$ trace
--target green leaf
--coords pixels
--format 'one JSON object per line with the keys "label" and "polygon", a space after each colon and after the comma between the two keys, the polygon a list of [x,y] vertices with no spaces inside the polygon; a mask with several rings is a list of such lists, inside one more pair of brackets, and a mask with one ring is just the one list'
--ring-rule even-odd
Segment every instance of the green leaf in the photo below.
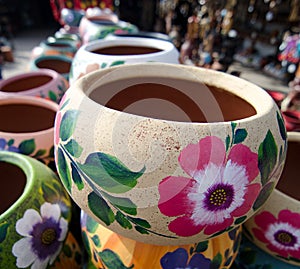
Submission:
{"label": "green leaf", "polygon": [[72,156],[77,158],[80,157],[81,153],[82,153],[83,149],[78,143],[78,142],[73,139],[71,139],[65,146],[66,149]]}
{"label": "green leaf", "polygon": [[219,252],[212,260],[210,265],[210,269],[219,269],[221,265],[222,261],[222,256]]}
{"label": "green leaf", "polygon": [[133,265],[129,267],[125,266],[121,259],[120,258],[116,253],[109,249],[106,249],[101,252],[99,252],[99,257],[100,255],[101,260],[107,269],[129,269],[133,268]]}
{"label": "green leaf", "polygon": [[229,134],[226,138],[226,142],[225,140],[226,144],[226,152],[229,148],[230,142],[230,137]]}
{"label": "green leaf", "polygon": [[107,63],[103,62],[101,65],[101,69],[106,68],[107,67]]}
{"label": "green leaf", "polygon": [[92,218],[88,216],[87,215],[86,227],[88,232],[93,233],[95,233],[99,225],[99,223]]}
{"label": "green leaf", "polygon": [[28,139],[30,140],[25,140],[20,143],[18,147],[21,153],[25,155],[29,155],[33,153],[36,148],[36,145],[34,139]]}
{"label": "green leaf", "polygon": [[6,238],[7,234],[7,230],[9,226],[9,222],[8,224],[6,221],[0,224],[0,245]]}
{"label": "green leaf", "polygon": [[82,238],[84,247],[88,254],[89,255],[93,254],[91,252],[89,240],[88,238],[89,238],[86,232],[83,230],[82,233]]}
{"label": "green leaf", "polygon": [[285,141],[287,139],[287,135],[285,125],[282,117],[279,113],[278,111],[277,113],[277,120],[279,128],[280,133],[283,140]]}
{"label": "green leaf", "polygon": [[56,190],[52,188],[53,187],[47,185],[43,182],[42,181],[42,185],[41,185],[43,193],[43,197],[59,197],[59,196],[56,191]]}
{"label": "green leaf", "polygon": [[58,171],[59,175],[62,182],[70,194],[71,192],[72,180],[70,175],[70,171],[68,166],[63,152],[59,146],[58,151],[57,163]]}
{"label": "green leaf", "polygon": [[49,92],[48,90],[48,96],[50,100],[56,102],[57,101],[57,97],[55,93],[54,92],[50,90]]}
{"label": "green leaf", "polygon": [[95,192],[91,192],[88,196],[88,205],[91,211],[101,220],[108,226],[115,220],[115,217],[113,212],[107,203],[102,197],[98,196]]}
{"label": "green leaf", "polygon": [[144,234],[149,234],[149,233],[145,228],[138,226],[134,226],[134,227],[139,233]]}
{"label": "green leaf", "polygon": [[235,132],[234,139],[233,143],[235,144],[242,143],[244,141],[248,134],[246,130],[247,129],[237,129]]}
{"label": "green leaf", "polygon": [[33,157],[38,158],[36,157],[40,157],[46,154],[46,150],[45,149],[41,149],[39,150],[35,153]]}
{"label": "green leaf", "polygon": [[61,106],[60,110],[62,110],[70,101],[70,99],[65,100],[64,102]]}
{"label": "green leaf", "polygon": [[237,123],[231,122],[232,134],[234,134],[235,129],[237,125]]}
{"label": "green leaf", "polygon": [[259,209],[267,200],[271,194],[273,190],[275,187],[275,183],[273,182],[269,182],[263,187],[258,196],[256,200],[253,205],[253,210],[255,211]]}
{"label": "green leaf", "polygon": [[130,170],[122,163],[115,157],[108,154],[103,153],[99,152],[95,152],[90,154],[87,158],[84,164],[77,164],[87,176],[99,186],[104,189],[110,192],[115,193],[122,193],[126,192],[130,190],[137,184],[137,179],[144,173],[145,168],[138,172],[134,172]]}
{"label": "green leaf", "polygon": [[119,60],[120,61],[115,61],[110,64],[110,67],[114,66],[119,65],[125,64],[125,61]]}
{"label": "green leaf", "polygon": [[68,110],[63,116],[61,122],[59,131],[60,137],[63,140],[61,141],[65,141],[69,139],[73,133],[75,128],[78,116],[80,112],[77,110]]}
{"label": "green leaf", "polygon": [[13,139],[9,139],[7,143],[8,146],[12,146],[14,144],[15,140]]}
{"label": "green leaf", "polygon": [[234,223],[236,225],[238,225],[244,222],[247,218],[247,216],[244,216],[237,218]]}
{"label": "green leaf", "polygon": [[72,162],[71,164],[71,170],[73,182],[74,182],[78,189],[78,190],[82,190],[84,188],[84,184],[80,175],[77,170],[77,169],[73,164]]}
{"label": "green leaf", "polygon": [[200,242],[196,245],[195,250],[195,252],[200,253],[206,251],[208,248],[209,241],[208,240],[206,241]]}
{"label": "green leaf", "polygon": [[136,215],[137,213],[137,207],[129,198],[115,197],[105,193],[103,193],[103,195],[109,202],[122,211],[128,214],[132,215]]}
{"label": "green leaf", "polygon": [[115,217],[116,220],[123,228],[128,229],[132,229],[132,225],[122,213],[118,211]]}
{"label": "green leaf", "polygon": [[148,221],[145,220],[140,218],[136,218],[130,217],[128,216],[127,218],[132,222],[137,225],[141,227],[147,228],[151,228],[151,226],[148,222]]}
{"label": "green leaf", "polygon": [[64,244],[63,248],[63,252],[66,256],[70,258],[72,255],[72,251],[70,247],[71,246],[69,246],[66,244]]}
{"label": "green leaf", "polygon": [[98,247],[102,246],[101,245],[101,242],[99,237],[97,234],[93,236],[92,239],[93,243]]}
{"label": "green leaf", "polygon": [[261,181],[262,185],[264,185],[268,182],[270,173],[271,173],[274,168],[276,164],[278,151],[276,143],[272,134],[269,129],[264,140],[259,147],[258,154],[258,165],[261,175]]}

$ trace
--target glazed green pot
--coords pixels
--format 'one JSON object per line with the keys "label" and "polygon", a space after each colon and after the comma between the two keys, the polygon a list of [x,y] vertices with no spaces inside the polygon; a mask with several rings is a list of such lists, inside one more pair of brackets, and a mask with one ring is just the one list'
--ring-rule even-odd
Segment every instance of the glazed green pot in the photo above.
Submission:
{"label": "glazed green pot", "polygon": [[69,223],[71,219],[71,201],[54,172],[44,164],[30,157],[19,153],[4,151],[0,151],[0,177],[3,183],[0,193],[1,200],[0,207],[0,268],[51,268],[58,262],[58,258],[65,250],[65,246],[69,231]]}

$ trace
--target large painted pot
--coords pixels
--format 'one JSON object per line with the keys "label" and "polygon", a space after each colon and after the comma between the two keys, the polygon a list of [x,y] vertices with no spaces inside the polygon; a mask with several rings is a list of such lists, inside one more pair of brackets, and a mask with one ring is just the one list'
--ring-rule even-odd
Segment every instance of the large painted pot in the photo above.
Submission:
{"label": "large painted pot", "polygon": [[231,269],[299,269],[299,266],[294,265],[281,261],[258,247],[245,236],[242,236],[242,240],[240,246],[238,254]]}
{"label": "large painted pot", "polygon": [[21,153],[37,159],[55,169],[53,152],[54,144],[53,138],[54,136],[54,122],[56,113],[58,110],[58,105],[56,103],[42,98],[26,96],[20,96],[18,97],[9,97],[0,99],[0,150],[6,150]]}
{"label": "large painted pot", "polygon": [[[300,140],[300,133],[296,132],[288,132],[288,148],[286,161],[284,169],[280,179],[275,189],[266,203],[262,207],[260,211],[252,218],[245,223],[245,227],[248,237],[256,245],[271,255],[285,262],[299,266],[300,266],[300,213],[299,209],[300,203],[300,199],[298,186],[299,176],[299,168]],[[270,184],[269,189],[273,188]]]}
{"label": "large painted pot", "polygon": [[59,103],[64,93],[69,86],[68,81],[60,74],[53,70],[49,69],[39,69],[39,70],[22,73],[0,81],[0,98],[5,98],[15,96],[20,96],[24,95],[29,96],[33,96],[45,98],[55,102]]}
{"label": "large painted pot", "polygon": [[106,39],[94,41],[82,46],[77,52],[74,57],[71,68],[69,82],[72,83],[80,77],[89,72],[117,65],[144,62],[161,62],[178,64],[179,53],[175,46],[169,41],[143,37],[122,37],[112,36]]}
{"label": "large painted pot", "polygon": [[51,266],[59,261],[58,260],[59,256],[64,252],[63,247],[68,236],[69,228],[69,224],[71,217],[71,203],[70,198],[54,172],[42,163],[30,157],[18,153],[5,151],[0,151],[0,178],[5,181],[1,189],[0,222],[0,268],[60,268]]}
{"label": "large painted pot", "polygon": [[277,106],[270,96],[261,88],[237,77],[211,70],[177,64],[155,63],[143,63],[113,67],[93,72],[76,81],[65,94],[55,121],[55,158],[59,175],[68,191],[78,205],[88,214],[111,230],[123,236],[145,243],[165,245],[176,245],[189,244],[206,240],[236,227],[244,222],[262,206],[270,193],[265,189],[272,190],[278,180],[282,170],[286,152],[286,134],[283,121]]}
{"label": "large painted pot", "polygon": [[60,74],[68,81],[69,81],[69,75],[73,59],[64,55],[40,55],[30,61],[30,65],[29,67],[30,71],[33,71],[41,69],[48,69],[53,70]]}
{"label": "large painted pot", "polygon": [[237,256],[241,239],[242,231],[241,226],[231,231],[209,240],[186,245],[172,246],[162,246],[143,243],[132,240],[117,234],[106,228],[91,218],[86,213],[82,212],[81,219],[81,226],[84,245],[89,257],[87,268],[111,269],[132,268],[140,269],[147,268],[163,269],[176,268],[211,269],[212,268],[218,269],[220,268],[225,269],[229,268]]}

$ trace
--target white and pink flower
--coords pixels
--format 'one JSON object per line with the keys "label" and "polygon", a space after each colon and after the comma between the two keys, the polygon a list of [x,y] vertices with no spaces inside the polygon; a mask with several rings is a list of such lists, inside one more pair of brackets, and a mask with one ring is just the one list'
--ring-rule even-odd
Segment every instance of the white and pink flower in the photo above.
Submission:
{"label": "white and pink flower", "polygon": [[262,186],[257,183],[250,184],[259,173],[258,164],[258,155],[242,144],[237,144],[232,147],[227,155],[224,143],[218,137],[212,136],[207,136],[199,141],[197,144],[191,144],[184,148],[179,157],[179,162],[182,168],[189,177],[177,176],[170,176],[165,178],[160,182],[159,187],[160,198],[158,206],[161,212],[165,215],[171,217],[177,217],[169,223],[169,230],[180,236],[192,236],[204,230],[204,233],[208,235],[221,231],[231,226],[235,218],[243,216],[248,213],[257,197]]}

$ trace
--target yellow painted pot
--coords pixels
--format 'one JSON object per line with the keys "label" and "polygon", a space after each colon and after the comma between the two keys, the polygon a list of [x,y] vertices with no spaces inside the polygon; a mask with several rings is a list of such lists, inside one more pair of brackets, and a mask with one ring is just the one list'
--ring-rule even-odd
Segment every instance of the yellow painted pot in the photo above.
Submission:
{"label": "yellow painted pot", "polygon": [[98,223],[82,211],[81,216],[81,225],[84,244],[89,256],[88,269],[96,268],[107,269],[116,269],[133,268],[137,269],[152,268],[158,269],[185,268],[201,269],[218,268],[226,269],[230,267],[237,255],[241,238],[241,227],[240,227],[211,239],[197,243],[177,246],[166,246],[147,244],[135,241],[119,235],[115,233]]}

